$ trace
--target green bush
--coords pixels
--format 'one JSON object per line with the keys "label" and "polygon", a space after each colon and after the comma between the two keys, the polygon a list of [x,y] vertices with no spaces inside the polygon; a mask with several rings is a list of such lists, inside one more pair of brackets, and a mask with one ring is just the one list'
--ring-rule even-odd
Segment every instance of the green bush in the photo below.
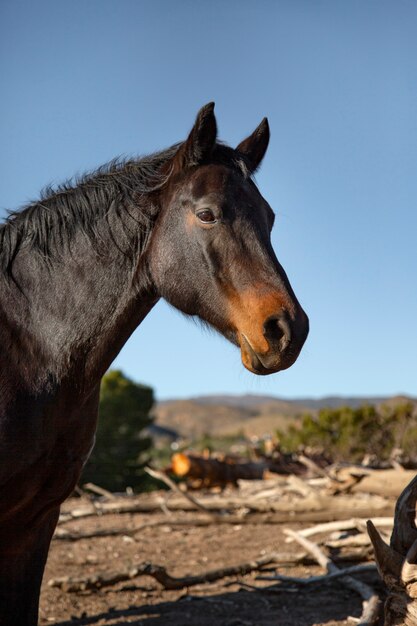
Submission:
{"label": "green bush", "polygon": [[403,404],[392,407],[387,405],[380,407],[365,405],[356,409],[346,407],[338,409],[322,409],[315,415],[308,414],[303,416],[300,427],[291,426],[286,433],[278,432],[282,448],[289,452],[293,452],[302,446],[321,447],[336,460],[360,461],[365,454],[373,454],[379,459],[383,460],[389,457],[394,448],[401,448],[406,454],[417,456],[417,417],[413,413],[413,408],[411,404]]}
{"label": "green bush", "polygon": [[95,446],[81,477],[80,483],[92,482],[111,491],[122,491],[129,487],[140,491],[146,488],[147,476],[143,471],[143,467],[148,458],[148,451],[152,443],[151,438],[141,436],[141,431],[152,423],[152,419],[149,414],[154,402],[153,390],[149,387],[134,382],[125,376],[121,371],[114,370],[107,373],[102,380],[100,392],[99,419]]}

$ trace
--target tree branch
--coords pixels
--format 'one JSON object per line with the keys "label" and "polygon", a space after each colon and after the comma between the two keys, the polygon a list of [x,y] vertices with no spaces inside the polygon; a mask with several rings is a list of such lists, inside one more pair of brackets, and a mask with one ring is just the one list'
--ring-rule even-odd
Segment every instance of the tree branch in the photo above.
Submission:
{"label": "tree branch", "polygon": [[[344,575],[343,581],[346,586],[357,593],[362,597],[363,601],[362,608],[363,606],[362,614],[360,619],[359,626],[370,626],[376,623],[379,617],[380,603],[379,597],[373,589],[364,583],[360,582],[349,576]],[[339,568],[324,553],[316,544],[302,536],[298,533],[289,529],[284,531],[288,535],[292,537],[314,557],[318,563],[329,573],[340,572]]]}
{"label": "tree branch", "polygon": [[146,575],[154,578],[167,590],[177,590],[201,584],[213,582],[231,576],[242,576],[251,572],[260,570],[267,565],[278,562],[280,554],[272,553],[255,560],[233,566],[207,571],[199,575],[180,577],[173,577],[167,572],[165,567],[148,563],[141,564],[119,572],[103,573],[87,577],[63,577],[50,579],[47,584],[52,587],[57,587],[67,592],[76,592],[91,589],[99,589],[106,586],[110,586],[123,581]]}

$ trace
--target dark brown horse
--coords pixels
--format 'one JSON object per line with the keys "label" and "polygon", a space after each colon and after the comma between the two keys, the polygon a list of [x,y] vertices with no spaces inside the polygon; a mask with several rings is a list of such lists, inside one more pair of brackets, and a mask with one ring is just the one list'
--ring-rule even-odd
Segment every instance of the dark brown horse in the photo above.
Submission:
{"label": "dark brown horse", "polygon": [[39,590],[49,545],[58,517],[60,504],[72,491],[94,443],[100,379],[130,335],[161,297],[188,315],[199,317],[241,348],[243,365],[256,374],[269,374],[292,366],[308,334],[308,321],[269,243],[274,214],[251,178],[266,152],[270,132],[266,118],[235,150],[217,142],[213,103],[202,108],[187,140],[151,157],[110,165],[70,185],[47,191],[41,200],[12,215],[0,229],[0,625],[5,626],[34,626],[37,622]]}

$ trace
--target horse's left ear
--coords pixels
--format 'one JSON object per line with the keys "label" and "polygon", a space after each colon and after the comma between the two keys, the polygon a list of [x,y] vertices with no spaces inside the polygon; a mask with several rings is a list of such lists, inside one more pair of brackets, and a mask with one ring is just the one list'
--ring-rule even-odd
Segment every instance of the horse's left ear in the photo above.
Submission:
{"label": "horse's left ear", "polygon": [[216,119],[214,113],[214,102],[210,102],[200,109],[193,127],[186,141],[180,147],[173,160],[173,171],[177,172],[187,167],[200,164],[207,160],[210,156],[216,143],[217,131]]}
{"label": "horse's left ear", "polygon": [[253,174],[259,166],[266,152],[269,143],[270,135],[269,125],[266,117],[262,121],[252,134],[244,140],[237,146],[236,150],[245,156],[250,168],[250,169]]}

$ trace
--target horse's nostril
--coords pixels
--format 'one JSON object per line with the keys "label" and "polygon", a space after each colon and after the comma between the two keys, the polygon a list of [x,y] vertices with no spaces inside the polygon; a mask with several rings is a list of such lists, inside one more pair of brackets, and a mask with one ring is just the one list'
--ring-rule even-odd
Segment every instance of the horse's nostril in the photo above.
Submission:
{"label": "horse's nostril", "polygon": [[285,316],[285,315],[270,316],[264,323],[264,335],[272,349],[278,349],[281,353],[286,349],[291,340],[291,330],[290,325]]}

